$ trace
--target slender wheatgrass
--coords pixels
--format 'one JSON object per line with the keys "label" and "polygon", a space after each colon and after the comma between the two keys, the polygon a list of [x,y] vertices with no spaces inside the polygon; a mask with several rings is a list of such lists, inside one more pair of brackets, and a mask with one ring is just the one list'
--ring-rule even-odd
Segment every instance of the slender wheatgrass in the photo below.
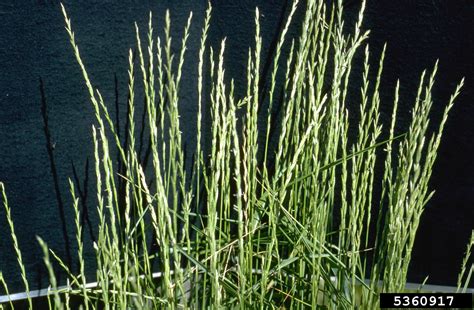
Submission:
{"label": "slender wheatgrass", "polygon": [[87,281],[85,274],[85,267],[83,251],[82,227],[80,223],[80,213],[78,205],[79,201],[75,196],[74,183],[69,179],[70,190],[73,201],[73,205],[75,213],[76,240],[77,241],[78,251],[77,255],[78,255],[79,272],[81,281],[80,284],[82,287],[82,292],[84,300],[83,304],[84,304],[86,310],[90,309],[89,308],[89,302],[88,292],[86,287]]}
{"label": "slender wheatgrass", "polygon": [[[6,212],[7,221],[10,229],[10,234],[12,238],[14,248],[18,264],[20,268],[21,274],[21,278],[24,285],[29,307],[32,310],[32,301],[30,296],[30,292],[28,280],[27,280],[25,267],[23,262],[22,255],[18,242],[14,228],[14,225],[11,214],[11,210],[8,204],[8,200],[7,198],[4,184],[0,181],[0,190],[2,194],[2,200],[4,208]],[[5,286],[6,290],[7,288],[6,284]],[[2,279],[3,281],[3,276]]]}
{"label": "slender wheatgrass", "polygon": [[51,285],[49,289],[52,290],[52,294],[54,297],[54,308],[57,309],[63,309],[64,307],[58,290],[56,278],[54,270],[51,262],[49,256],[49,250],[46,243],[39,237],[37,237],[37,239],[40,245],[44,255],[43,259],[49,274],[49,278],[50,282]]}
{"label": "slender wheatgrass", "polygon": [[[12,299],[11,299],[9,291],[8,286],[5,280],[2,272],[0,272],[0,283],[4,289],[6,294],[8,297],[9,304],[11,309],[14,309]],[[3,309],[3,307],[4,306],[0,305],[0,309]]]}
{"label": "slender wheatgrass", "polygon": [[[465,294],[468,284],[469,286],[470,281],[474,268],[474,264],[471,263],[468,273],[466,277],[464,277],[466,270],[468,266],[468,262],[471,257],[471,252],[474,245],[474,231],[473,231],[466,249],[465,255],[462,262],[461,266],[461,270],[458,276],[457,287],[457,292],[461,291]],[[463,279],[464,281],[464,287],[463,284]]]}
{"label": "slender wheatgrass", "polygon": [[[381,80],[385,47],[380,58],[375,79],[371,77],[370,55],[367,43],[368,31],[363,31],[364,0],[354,26],[349,31],[344,25],[342,0],[328,7],[323,0],[308,0],[302,11],[301,32],[296,38],[289,35],[300,1],[294,0],[276,43],[271,74],[267,82],[261,66],[264,37],[260,32],[260,11],[255,11],[255,44],[248,52],[246,89],[239,93],[232,78],[225,74],[225,38],[216,54],[208,45],[211,15],[210,3],[206,11],[197,54],[197,138],[193,165],[187,165],[179,113],[184,76],[189,74],[187,48],[192,19],[189,15],[175,56],[173,50],[170,11],[165,14],[163,38],[155,37],[150,12],[146,45],[142,46],[139,28],[135,23],[137,52],[129,51],[127,117],[123,142],[100,92],[93,87],[80,55],[66,10],[62,8],[71,45],[87,87],[97,124],[91,127],[95,164],[98,237],[93,246],[97,266],[95,287],[85,281],[88,267],[77,199],[71,182],[79,262],[77,275],[40,239],[52,288],[49,308],[68,308],[72,296],[80,295],[85,308],[128,309],[185,308],[264,308],[276,307],[296,309],[326,307],[331,309],[374,308],[378,306],[377,293],[400,291],[404,288],[416,233],[426,203],[433,195],[428,186],[447,117],[462,86],[463,80],[455,90],[434,133],[430,133],[429,121],[437,63],[429,76],[422,74],[408,129],[400,134],[395,131],[400,86],[397,82],[390,126],[385,141],[380,118],[382,86]],[[26,273],[15,235],[4,188],[0,183],[14,246],[27,292]],[[138,108],[135,75],[135,55],[140,69],[144,101],[142,122],[136,121]],[[465,289],[473,271],[466,266],[472,243],[468,247],[458,282],[459,290]],[[66,274],[68,287],[59,291],[49,253]],[[365,50],[361,77],[352,75],[360,50]],[[386,150],[381,179],[376,170],[382,147]],[[210,106],[210,125],[203,121],[204,105]],[[361,82],[359,99],[350,90],[350,85]],[[259,118],[258,111],[269,99],[265,118]],[[119,164],[114,165],[112,148],[117,148]],[[203,147],[206,133],[210,134],[210,149]],[[146,154],[142,154],[144,139],[148,142]],[[371,282],[366,285],[363,280],[368,274]],[[370,241],[369,234],[375,234],[375,243]],[[380,195],[373,189],[382,186]],[[270,145],[276,135],[276,147]],[[0,272],[0,282],[7,289]],[[354,123],[353,112],[359,116]]]}

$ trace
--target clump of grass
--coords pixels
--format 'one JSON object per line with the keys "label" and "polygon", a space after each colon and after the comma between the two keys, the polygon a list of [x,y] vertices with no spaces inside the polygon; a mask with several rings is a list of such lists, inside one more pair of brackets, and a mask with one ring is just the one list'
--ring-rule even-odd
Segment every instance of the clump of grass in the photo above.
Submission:
{"label": "clump of grass", "polygon": [[[166,12],[164,37],[154,36],[151,14],[145,45],[136,24],[137,52],[129,52],[129,91],[126,138],[120,139],[118,122],[114,122],[100,92],[93,87],[76,43],[71,21],[63,7],[67,33],[87,87],[96,119],[93,129],[98,225],[94,247],[97,266],[95,280],[86,278],[81,216],[73,182],[70,183],[74,209],[78,248],[79,274],[74,275],[66,264],[40,240],[50,272],[54,307],[67,306],[69,296],[80,295],[84,308],[228,308],[301,308],[321,306],[332,308],[353,308],[376,309],[379,292],[403,291],[416,233],[425,205],[432,195],[428,185],[447,117],[462,86],[461,81],[445,109],[440,124],[433,134],[428,129],[437,63],[428,78],[422,74],[409,128],[400,134],[396,130],[399,84],[395,90],[392,118],[388,131],[384,132],[380,119],[380,88],[385,50],[381,53],[375,81],[370,79],[370,54],[367,42],[369,31],[362,31],[364,0],[355,27],[349,32],[344,28],[342,1],[329,8],[321,0],[311,0],[306,3],[301,35],[290,43],[287,34],[299,2],[295,0],[277,42],[269,80],[261,83],[262,41],[258,8],[255,17],[255,43],[248,53],[246,94],[241,97],[235,92],[234,83],[225,73],[225,39],[217,50],[208,46],[207,37],[211,16],[211,6],[207,11],[202,32],[196,73],[185,71],[186,47],[193,14],[185,25],[178,55],[172,52],[171,15]],[[196,74],[198,95],[197,136],[194,161],[190,167],[186,166],[179,114],[181,78],[183,74]],[[148,157],[144,158],[135,136],[136,79],[138,74],[143,85],[146,113],[140,140],[148,139],[151,165],[145,169]],[[356,140],[349,139],[348,89],[351,82],[362,79]],[[53,259],[68,274],[68,287],[58,290],[52,269]],[[351,73],[354,57],[362,48],[364,56],[364,71],[362,77],[353,77]],[[210,127],[203,126],[203,103],[210,105]],[[378,180],[375,167],[379,160],[385,161],[383,176]],[[203,136],[208,134],[211,139],[210,153],[204,153]],[[276,100],[280,100],[281,116],[274,114]],[[204,88],[204,75],[210,79],[210,89]],[[269,147],[276,131],[276,148]],[[114,148],[118,152],[119,164],[114,163]],[[376,185],[381,185],[381,195],[375,195]],[[375,243],[368,241],[371,233],[376,236]],[[204,67],[205,59],[209,59],[209,68]],[[281,99],[276,95],[281,87]],[[368,275],[370,284],[363,282]]]}

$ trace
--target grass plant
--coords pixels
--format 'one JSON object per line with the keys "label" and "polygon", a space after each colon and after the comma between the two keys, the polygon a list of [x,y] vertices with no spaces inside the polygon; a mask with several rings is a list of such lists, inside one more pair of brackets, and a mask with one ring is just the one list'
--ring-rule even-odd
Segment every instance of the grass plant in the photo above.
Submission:
{"label": "grass plant", "polygon": [[[142,32],[136,24],[136,49],[129,51],[127,120],[124,129],[112,116],[100,92],[92,85],[75,39],[71,21],[62,6],[71,45],[84,78],[96,118],[92,130],[94,150],[98,226],[95,231],[94,254],[97,266],[95,278],[86,278],[87,262],[84,257],[83,216],[79,207],[82,196],[76,197],[77,178],[70,186],[75,216],[78,270],[77,274],[39,238],[50,277],[51,293],[50,308],[67,309],[70,296],[79,296],[84,309],[125,309],[282,308],[377,309],[379,292],[400,292],[404,290],[416,233],[424,208],[433,194],[428,185],[448,115],[463,84],[457,86],[434,133],[430,130],[429,121],[437,63],[431,71],[422,74],[411,115],[411,125],[402,132],[396,132],[399,86],[395,89],[391,122],[385,131],[380,120],[380,89],[385,48],[375,69],[369,65],[371,57],[367,42],[369,32],[363,30],[364,0],[354,27],[349,30],[344,27],[342,0],[329,7],[322,0],[309,0],[305,3],[294,0],[275,47],[269,78],[262,76],[262,40],[259,10],[255,12],[255,42],[248,50],[246,94],[239,96],[225,70],[226,40],[216,50],[208,45],[208,35],[212,8],[207,9],[200,42],[197,73],[186,69],[186,48],[193,14],[184,27],[179,52],[173,53],[170,12],[166,12],[163,37],[154,35],[151,15],[145,42],[141,38]],[[197,136],[192,163],[187,163],[179,115],[182,74],[196,76],[198,99]],[[26,292],[28,284],[4,189],[1,184],[5,208]],[[304,10],[300,37],[290,40],[288,32],[298,8]],[[145,115],[143,124],[137,123],[137,83],[142,83]],[[52,265],[60,266],[67,276],[67,288],[59,288]],[[364,55],[362,77],[351,71],[358,53]],[[357,124],[349,124],[349,99],[351,106],[359,106]],[[362,81],[358,100],[349,93],[349,84]],[[210,124],[203,124],[204,103],[210,108]],[[460,289],[468,266],[465,258],[459,282]],[[210,136],[210,151],[205,150],[203,138]],[[376,172],[377,162],[383,163],[383,173],[379,176]],[[355,138],[350,137],[350,128],[356,128]],[[136,125],[142,126],[139,137]]]}

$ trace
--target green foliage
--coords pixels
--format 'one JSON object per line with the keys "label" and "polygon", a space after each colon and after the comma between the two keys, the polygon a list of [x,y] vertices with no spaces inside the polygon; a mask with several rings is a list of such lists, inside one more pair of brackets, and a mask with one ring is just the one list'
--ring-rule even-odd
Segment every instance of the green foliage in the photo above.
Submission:
{"label": "green foliage", "polygon": [[[95,279],[87,279],[80,213],[73,183],[70,183],[77,235],[79,272],[76,276],[39,238],[49,270],[53,300],[50,305],[60,309],[68,304],[69,296],[81,296],[85,308],[209,308],[301,308],[312,307],[376,309],[379,292],[403,292],[416,233],[425,205],[432,195],[428,184],[448,114],[462,86],[462,81],[454,92],[434,133],[428,132],[429,114],[433,101],[431,96],[437,64],[428,78],[422,75],[408,131],[400,134],[395,133],[398,102],[398,84],[394,96],[392,120],[388,131],[384,133],[380,119],[380,86],[385,50],[381,56],[375,80],[370,80],[368,33],[362,30],[364,0],[357,21],[350,33],[343,28],[342,1],[330,8],[319,0],[309,0],[306,5],[301,34],[296,41],[288,42],[287,34],[299,1],[294,1],[277,43],[267,89],[261,86],[262,41],[258,8],[255,17],[255,46],[248,51],[247,94],[239,99],[234,92],[234,83],[224,76],[225,39],[217,52],[208,47],[207,37],[211,16],[211,6],[207,11],[201,37],[198,72],[184,70],[186,46],[192,18],[190,13],[177,56],[171,50],[170,13],[166,13],[164,38],[154,37],[150,14],[146,49],[136,25],[137,54],[129,53],[128,142],[123,142],[99,91],[91,84],[72,30],[71,21],[63,8],[67,31],[78,63],[83,74],[98,124],[93,129],[98,219],[98,238],[94,245],[97,266]],[[197,75],[198,104],[196,153],[191,169],[186,167],[179,115],[181,78],[183,74]],[[149,137],[151,167],[146,168],[136,145],[135,128],[135,92],[137,75],[134,55],[138,60],[145,99],[146,119],[145,128]],[[356,80],[362,80],[356,138],[349,140],[348,88]],[[364,71],[362,77],[351,77],[352,61],[360,49],[364,49]],[[52,266],[54,260],[68,274],[68,287],[58,290]],[[28,286],[5,195],[4,201],[18,259],[27,291]],[[210,128],[203,127],[203,105],[206,101],[210,105],[211,121]],[[276,90],[282,85],[281,118],[273,117],[277,99]],[[204,155],[203,134],[210,129],[211,150]],[[381,179],[375,172],[376,161],[384,161]],[[278,135],[275,151],[269,145],[275,129]],[[258,118],[260,105],[267,106],[265,118]],[[112,148],[117,148],[120,169],[114,162]],[[204,86],[204,76],[210,79],[210,91]],[[375,186],[382,186],[381,195],[374,195]],[[460,288],[466,265],[466,258],[459,283]],[[370,230],[377,239],[369,241]],[[210,68],[203,66],[209,60]]]}

